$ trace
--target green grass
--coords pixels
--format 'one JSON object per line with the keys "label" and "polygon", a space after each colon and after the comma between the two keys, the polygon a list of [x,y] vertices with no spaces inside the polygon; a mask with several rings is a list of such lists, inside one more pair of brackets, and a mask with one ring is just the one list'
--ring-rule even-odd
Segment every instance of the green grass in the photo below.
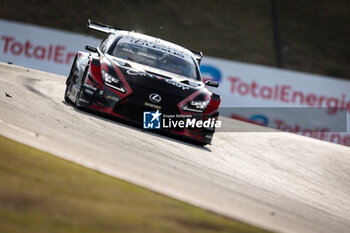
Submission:
{"label": "green grass", "polygon": [[237,232],[265,232],[264,230],[215,214],[120,180],[100,173],[8,139],[0,136],[0,232],[7,233],[15,233],[19,232],[34,233],[79,232],[83,233],[116,232]]}
{"label": "green grass", "polygon": [[[202,50],[205,55],[271,66],[275,66],[275,59],[272,40],[271,1],[267,0],[251,0],[247,1],[237,0],[180,0],[176,1],[158,0],[151,1],[141,0],[101,0],[97,1],[43,0],[3,0],[0,6],[0,18],[36,24],[81,33],[86,33],[86,22],[88,18],[127,29],[131,29],[169,40],[194,50]],[[350,79],[350,28],[350,0],[320,1],[306,1],[300,0],[290,1],[276,0],[277,4],[282,51],[285,68],[327,75],[332,75]],[[162,26],[163,30],[158,29]]]}

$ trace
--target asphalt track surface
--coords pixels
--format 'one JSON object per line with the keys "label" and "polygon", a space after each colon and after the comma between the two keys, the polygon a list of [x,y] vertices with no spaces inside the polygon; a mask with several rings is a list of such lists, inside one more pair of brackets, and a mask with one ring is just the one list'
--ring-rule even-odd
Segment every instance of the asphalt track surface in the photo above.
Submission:
{"label": "asphalt track surface", "polygon": [[235,132],[219,132],[215,134],[212,145],[202,147],[164,135],[146,131],[131,125],[109,119],[77,109],[63,100],[65,78],[58,75],[0,63],[0,134],[83,165],[209,210],[278,232],[350,232],[350,148],[292,134],[279,132],[240,132],[243,130],[254,131],[254,125],[232,120],[225,120]]}

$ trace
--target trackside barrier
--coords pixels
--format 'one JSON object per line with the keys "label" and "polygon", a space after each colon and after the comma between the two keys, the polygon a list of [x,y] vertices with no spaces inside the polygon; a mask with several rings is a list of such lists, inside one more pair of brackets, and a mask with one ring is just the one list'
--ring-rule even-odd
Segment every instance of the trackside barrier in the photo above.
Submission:
{"label": "trackside barrier", "polygon": [[[201,64],[201,70],[204,80],[214,80],[220,82],[220,87],[211,89],[222,96],[222,115],[286,131],[293,132],[345,145],[350,147],[350,81],[329,77],[250,64],[209,57],[204,57]],[[86,44],[98,45],[101,40],[94,37],[38,26],[4,20],[0,20],[0,62],[11,62],[18,65],[64,75],[68,74],[76,52],[83,49]],[[329,122],[340,122],[342,127],[335,130],[329,127]],[[306,118],[303,109],[319,109]],[[294,114],[284,109],[295,109]]]}

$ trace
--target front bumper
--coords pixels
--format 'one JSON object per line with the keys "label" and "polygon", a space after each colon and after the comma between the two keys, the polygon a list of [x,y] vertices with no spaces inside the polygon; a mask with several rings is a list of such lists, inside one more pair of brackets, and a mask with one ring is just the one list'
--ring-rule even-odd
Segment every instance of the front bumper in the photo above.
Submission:
{"label": "front bumper", "polygon": [[[130,121],[139,125],[143,125],[143,113],[146,112],[159,110],[161,113],[169,115],[176,114],[181,114],[174,108],[169,107],[169,109],[163,106],[151,105],[146,101],[141,99],[135,98],[131,95],[123,99],[118,96],[107,86],[103,86],[103,88],[99,88],[91,83],[84,83],[79,97],[77,102],[77,106],[88,109],[100,112]],[[173,128],[161,128],[160,130],[172,133],[172,134],[187,138],[205,144],[210,144],[215,130],[213,127],[205,128],[197,128],[193,127],[189,128],[181,128],[175,127]],[[216,115],[205,116],[196,114],[196,118],[204,120],[210,118],[217,118],[217,112]]]}

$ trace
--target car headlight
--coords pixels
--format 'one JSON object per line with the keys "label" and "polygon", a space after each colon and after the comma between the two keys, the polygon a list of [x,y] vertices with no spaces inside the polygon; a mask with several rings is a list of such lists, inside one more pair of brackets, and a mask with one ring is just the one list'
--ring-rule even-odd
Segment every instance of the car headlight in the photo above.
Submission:
{"label": "car headlight", "polygon": [[206,101],[191,101],[186,104],[183,108],[183,110],[188,111],[197,112],[201,113],[204,112],[204,111],[209,103],[209,100],[204,100]]}
{"label": "car headlight", "polygon": [[102,71],[102,78],[106,86],[108,86],[119,91],[123,93],[125,93],[125,90],[121,81],[116,77],[115,77],[103,70]]}

